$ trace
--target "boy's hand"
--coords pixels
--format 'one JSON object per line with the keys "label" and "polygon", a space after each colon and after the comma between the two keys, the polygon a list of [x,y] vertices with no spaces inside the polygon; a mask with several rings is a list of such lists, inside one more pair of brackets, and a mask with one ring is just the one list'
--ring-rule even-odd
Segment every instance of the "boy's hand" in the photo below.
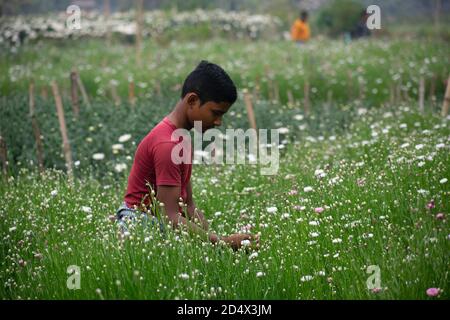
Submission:
{"label": "boy's hand", "polygon": [[234,250],[237,250],[242,247],[253,249],[259,249],[259,235],[244,234],[240,234],[238,232],[237,234],[233,234],[229,236],[222,237],[221,240],[222,240]]}

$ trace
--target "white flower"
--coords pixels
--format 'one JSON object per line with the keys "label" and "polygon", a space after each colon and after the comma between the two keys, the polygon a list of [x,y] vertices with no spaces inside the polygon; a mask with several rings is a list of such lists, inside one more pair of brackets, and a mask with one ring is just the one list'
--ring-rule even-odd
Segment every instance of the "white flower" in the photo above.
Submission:
{"label": "white flower", "polygon": [[92,218],[92,214],[90,214],[86,216],[86,220],[90,220]]}
{"label": "white flower", "polygon": [[436,146],[436,149],[440,149],[445,148],[445,144],[443,143],[438,143],[440,144],[436,144],[435,148]]}
{"label": "white flower", "polygon": [[250,240],[242,240],[241,242],[241,246],[244,246],[245,247],[250,245],[251,244]]}
{"label": "white flower", "polygon": [[127,169],[127,165],[123,163],[119,163],[114,166],[115,171],[119,173]]}
{"label": "white flower", "polygon": [[92,209],[90,207],[86,206],[82,206],[81,209],[83,212],[88,213],[92,213]]}
{"label": "white flower", "polygon": [[429,191],[422,189],[420,189],[419,188],[418,193],[424,195],[429,193]]}
{"label": "white flower", "polygon": [[217,213],[216,211],[214,215],[217,217],[218,217],[222,214],[219,210]]}
{"label": "white flower", "polygon": [[313,191],[313,188],[309,186],[305,187],[304,188],[304,192],[307,192],[305,193]]}
{"label": "white flower", "polygon": [[418,167],[423,167],[425,164],[426,163],[422,161],[418,163]]}
{"label": "white flower", "polygon": [[441,185],[442,184],[444,184],[449,180],[447,178],[444,178],[440,180]]}
{"label": "white flower", "polygon": [[317,177],[324,178],[326,176],[326,172],[325,174],[324,170],[320,169],[316,169],[318,170],[315,170],[314,175]]}
{"label": "white flower", "polygon": [[103,160],[105,156],[103,153],[96,153],[94,154],[93,154],[92,158],[95,160]]}
{"label": "white flower", "polygon": [[264,272],[260,271],[256,273],[256,277],[260,278],[258,277],[262,277],[266,274]]}
{"label": "white flower", "polygon": [[321,234],[317,232],[312,232],[308,235],[310,235],[310,237],[315,238],[319,236]]}
{"label": "white flower", "polygon": [[250,254],[249,259],[250,260],[252,260],[258,257],[258,252],[252,252],[254,253]]}
{"label": "white flower", "polygon": [[281,134],[287,134],[289,131],[289,129],[284,127],[280,128],[278,128],[278,132]]}
{"label": "white flower", "polygon": [[304,116],[300,114],[296,115],[294,117],[295,120],[300,121],[304,119]]}
{"label": "white flower", "polygon": [[321,270],[323,271],[318,271],[316,274],[316,275],[321,276],[325,276],[326,275],[325,271]]}
{"label": "white flower", "polygon": [[284,215],[283,213],[281,217],[284,219],[288,219],[290,216],[290,214],[288,213],[284,213]]}
{"label": "white flower", "polygon": [[121,143],[117,144],[113,144],[112,146],[112,150],[115,151],[123,150],[124,148],[123,144],[119,144]]}
{"label": "white flower", "polygon": [[424,145],[423,144],[419,144],[414,147],[416,148],[414,149],[419,150],[423,149]]}
{"label": "white flower", "polygon": [[367,233],[369,234],[364,234],[361,236],[365,239],[373,238],[374,235],[371,233]]}
{"label": "white flower", "polygon": [[409,143],[405,143],[400,146],[402,148],[407,148],[410,144]]}
{"label": "white flower", "polygon": [[16,230],[16,226],[9,228],[9,232],[12,232]]}
{"label": "white flower", "polygon": [[118,140],[118,141],[122,143],[125,142],[126,142],[131,139],[131,134],[123,134],[125,135],[121,135]]}
{"label": "white flower", "polygon": [[56,190],[52,190],[50,194],[52,195],[50,196],[54,196],[53,197],[57,195],[58,193],[58,191]]}
{"label": "white flower", "polygon": [[210,181],[212,184],[215,184],[219,182],[219,180],[217,178],[213,177],[212,177]]}
{"label": "white flower", "polygon": [[272,214],[277,212],[278,208],[277,210],[277,207],[270,207],[266,208],[267,212]]}
{"label": "white flower", "polygon": [[74,164],[77,168],[80,164],[80,161],[78,160],[74,162]]}
{"label": "white flower", "polygon": [[304,275],[306,276],[302,276],[300,280],[303,282],[307,282],[313,280],[313,276],[309,275]]}
{"label": "white flower", "polygon": [[179,275],[179,278],[184,279],[182,280],[186,280],[189,279],[189,275],[187,273],[183,273]]}
{"label": "white flower", "polygon": [[332,243],[334,243],[335,244],[343,242],[342,241],[342,239],[338,238],[334,239],[333,238]]}
{"label": "white flower", "polygon": [[314,221],[310,221],[309,224],[309,225],[313,226],[317,226],[321,223],[318,221],[312,220]]}

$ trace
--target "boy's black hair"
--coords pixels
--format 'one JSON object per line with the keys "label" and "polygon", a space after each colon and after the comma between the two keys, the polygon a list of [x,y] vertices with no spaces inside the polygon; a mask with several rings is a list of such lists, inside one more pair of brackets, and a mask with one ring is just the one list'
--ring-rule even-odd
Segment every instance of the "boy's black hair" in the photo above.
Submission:
{"label": "boy's black hair", "polygon": [[303,20],[307,19],[309,15],[308,12],[303,10],[303,11],[300,12],[300,16],[301,20]]}
{"label": "boy's black hair", "polygon": [[181,95],[181,99],[185,97],[187,93],[192,92],[196,93],[199,97],[201,105],[209,101],[213,101],[217,103],[226,102],[232,104],[237,100],[237,91],[233,82],[227,73],[219,66],[204,60],[202,60],[199,64],[187,77],[184,82]]}

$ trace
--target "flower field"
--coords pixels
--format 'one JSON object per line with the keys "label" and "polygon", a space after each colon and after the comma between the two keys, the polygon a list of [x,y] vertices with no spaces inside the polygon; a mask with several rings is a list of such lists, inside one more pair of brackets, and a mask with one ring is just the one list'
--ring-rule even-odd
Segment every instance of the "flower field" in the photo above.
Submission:
{"label": "flower field", "polygon": [[[110,218],[120,201],[126,183],[125,174],[120,178],[108,176],[100,180],[84,175],[70,182],[62,171],[47,170],[43,175],[26,168],[1,186],[2,220],[1,234],[2,240],[1,290],[3,298],[69,298],[129,298],[174,299],[179,298],[324,299],[362,299],[427,298],[426,290],[431,287],[441,288],[441,297],[448,297],[448,274],[449,226],[447,217],[449,189],[448,120],[431,115],[424,116],[404,106],[397,108],[369,111],[362,119],[353,121],[344,135],[306,136],[287,146],[281,161],[279,174],[273,177],[261,176],[256,168],[250,169],[246,166],[195,166],[193,184],[198,206],[205,210],[213,230],[222,233],[250,230],[261,234],[262,244],[260,251],[251,254],[215,247],[174,232],[160,233],[156,229],[150,234],[138,229],[124,243],[117,239],[118,228]],[[66,289],[67,269],[70,265],[81,265],[81,290],[70,291]],[[381,288],[371,291],[366,289],[366,267],[377,264],[381,271]]]}
{"label": "flower field", "polygon": [[[449,223],[450,197],[449,116],[441,116],[441,109],[449,70],[450,46],[441,40],[371,39],[346,44],[338,40],[316,39],[300,50],[293,44],[280,40],[252,40],[215,38],[205,44],[200,41],[160,44],[146,40],[143,51],[144,67],[134,63],[134,47],[119,42],[107,49],[99,39],[70,40],[64,35],[53,40],[36,38],[34,45],[26,44],[0,51],[0,134],[7,147],[8,167],[0,182],[0,299],[449,299],[450,233]],[[216,165],[194,164],[192,182],[196,205],[203,210],[213,232],[220,234],[246,232],[260,235],[261,246],[257,252],[244,248],[236,251],[221,245],[213,245],[192,237],[184,231],[145,229],[138,224],[130,225],[130,231],[121,237],[114,215],[123,198],[136,147],[144,136],[168,113],[178,100],[183,79],[201,58],[220,64],[237,83],[239,98],[224,118],[222,128],[249,128],[243,94],[245,88],[251,93],[258,127],[280,130],[280,160],[278,174],[270,176],[261,175],[257,165]],[[60,86],[73,162],[73,176],[67,176],[60,129],[50,85],[53,80]],[[76,68],[91,100],[89,105],[81,101],[79,115],[71,106],[69,73]],[[38,170],[32,120],[36,120],[40,128],[45,171]],[[78,290],[68,290],[69,266],[79,266],[80,286]],[[223,17],[238,29],[246,30],[246,17]],[[35,113],[30,117],[28,89],[32,80],[34,84]],[[425,82],[424,109],[419,108],[420,82]],[[135,85],[135,102],[129,101],[130,81]],[[179,23],[194,23],[186,17],[180,17]],[[266,17],[260,24],[276,23]]]}

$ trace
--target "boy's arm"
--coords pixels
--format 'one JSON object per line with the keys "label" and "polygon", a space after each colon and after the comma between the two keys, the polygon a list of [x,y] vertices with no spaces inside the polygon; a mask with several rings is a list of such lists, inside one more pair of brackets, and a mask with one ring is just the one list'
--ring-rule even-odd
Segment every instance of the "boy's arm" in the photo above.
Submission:
{"label": "boy's arm", "polygon": [[178,202],[180,194],[180,186],[158,186],[157,200],[164,204],[165,213],[167,217],[174,227],[177,227],[181,224],[185,225],[188,229],[188,231],[198,235],[202,238],[206,240],[207,238],[211,243],[216,243],[220,240],[218,236],[213,233],[209,233],[204,229],[194,223],[190,222],[179,214],[179,206]]}
{"label": "boy's arm", "polygon": [[196,209],[192,194],[192,185],[190,180],[186,187],[187,195],[187,211],[190,218],[194,220],[194,219],[198,219],[202,226],[204,230],[208,231],[209,225],[203,213],[198,209]]}
{"label": "boy's arm", "polygon": [[242,240],[251,240],[253,243],[253,247],[256,248],[259,246],[259,238],[248,234],[234,234],[227,237],[220,237],[216,234],[208,232],[199,226],[189,221],[180,215],[178,201],[180,194],[180,186],[158,186],[157,200],[163,203],[167,217],[174,227],[177,227],[181,224],[185,225],[189,232],[200,236],[202,239],[207,240],[214,244],[218,243],[221,240],[236,250],[242,246]]}

